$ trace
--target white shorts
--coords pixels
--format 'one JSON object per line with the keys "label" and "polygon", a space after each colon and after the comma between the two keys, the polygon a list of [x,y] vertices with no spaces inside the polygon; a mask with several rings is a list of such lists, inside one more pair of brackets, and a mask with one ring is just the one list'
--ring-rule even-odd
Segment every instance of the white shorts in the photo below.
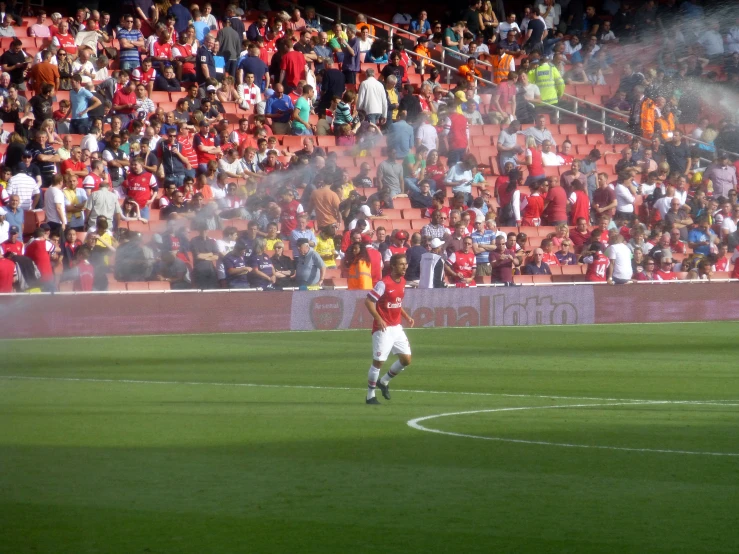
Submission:
{"label": "white shorts", "polygon": [[373,360],[385,362],[390,354],[398,354],[411,355],[410,345],[406,335],[401,325],[387,327],[386,331],[377,331],[372,334],[373,354]]}

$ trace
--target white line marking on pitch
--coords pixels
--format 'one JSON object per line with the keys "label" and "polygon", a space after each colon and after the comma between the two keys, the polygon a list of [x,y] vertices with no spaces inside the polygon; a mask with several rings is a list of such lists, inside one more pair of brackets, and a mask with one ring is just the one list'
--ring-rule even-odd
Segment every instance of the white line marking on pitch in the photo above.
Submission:
{"label": "white line marking on pitch", "polygon": [[[9,375],[7,376],[0,376],[0,380],[45,381],[71,382],[108,383],[167,385],[265,388],[292,389],[335,390],[348,391],[366,391],[366,388],[327,386],[239,383],[217,382],[182,381],[123,379],[87,378],[61,377],[27,376]],[[393,389],[393,392],[447,395],[458,395],[492,397],[533,398],[563,400],[623,401],[627,403],[642,402],[656,403],[665,402],[675,404],[739,406],[739,404],[726,404],[732,402],[739,402],[739,400],[726,399],[720,400],[657,400],[569,396],[498,393],[417,390],[411,389]]]}
{"label": "white line marking on pitch", "polygon": [[[510,443],[589,449],[612,450],[617,451],[678,454],[733,457],[739,457],[739,453],[694,451],[665,449],[636,448],[563,443],[482,436],[441,430],[424,427],[420,422],[443,417],[499,412],[532,410],[598,407],[633,405],[662,405],[675,403],[670,401],[638,401],[628,402],[593,404],[559,405],[523,407],[515,407],[444,413],[416,418],[408,421],[407,425],[412,428],[421,431],[451,436]],[[701,402],[701,404],[708,404],[708,402]],[[715,404],[725,406],[725,404]]]}

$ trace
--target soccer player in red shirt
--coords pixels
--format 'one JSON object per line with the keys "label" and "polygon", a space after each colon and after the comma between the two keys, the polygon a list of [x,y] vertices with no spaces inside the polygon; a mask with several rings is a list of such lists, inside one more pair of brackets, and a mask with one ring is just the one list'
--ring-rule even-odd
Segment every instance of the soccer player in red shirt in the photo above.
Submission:
{"label": "soccer player in red shirt", "polygon": [[[368,390],[366,398],[366,404],[380,404],[375,395],[375,388],[379,387],[385,399],[390,400],[389,381],[411,364],[411,351],[409,342],[401,324],[401,318],[405,319],[410,327],[414,327],[414,321],[402,306],[406,282],[404,277],[408,266],[405,254],[394,254],[390,260],[390,274],[379,281],[368,295],[365,304],[374,320],[372,329],[373,361],[368,374]],[[398,359],[392,365],[386,374],[378,381],[382,366],[391,353],[398,355]]]}
{"label": "soccer player in red shirt", "polygon": [[603,245],[599,242],[593,242],[588,248],[581,258],[580,261],[588,265],[586,276],[586,280],[590,282],[607,282],[607,269],[610,264],[609,258],[603,254]]}

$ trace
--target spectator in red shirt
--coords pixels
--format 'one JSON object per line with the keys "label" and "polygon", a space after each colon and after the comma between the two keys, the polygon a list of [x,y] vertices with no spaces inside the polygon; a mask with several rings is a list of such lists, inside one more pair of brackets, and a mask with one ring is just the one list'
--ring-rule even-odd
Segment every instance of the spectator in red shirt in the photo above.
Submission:
{"label": "spectator in red shirt", "polygon": [[300,81],[305,78],[305,71],[306,61],[303,54],[293,49],[293,44],[291,40],[287,39],[280,42],[281,46],[286,49],[286,53],[282,57],[280,64],[280,71],[279,82],[283,84],[285,88],[285,93],[289,94],[296,89]]}
{"label": "spectator in red shirt", "polygon": [[61,167],[61,171],[62,175],[69,174],[77,178],[78,188],[82,188],[82,181],[88,174],[87,166],[81,160],[81,150],[80,146],[74,146],[70,153],[70,158],[62,162]]}
{"label": "spectator in red shirt", "polygon": [[544,219],[549,226],[558,226],[562,224],[567,224],[567,195],[558,178],[554,177],[547,178],[548,190],[545,200]]}
{"label": "spectator in red shirt", "polygon": [[446,260],[445,271],[451,282],[457,284],[457,286],[475,286],[476,257],[472,249],[473,241],[471,237],[465,237],[462,243],[462,249],[451,253]]}
{"label": "spectator in red shirt", "polygon": [[556,255],[553,251],[553,242],[551,238],[547,238],[541,241],[541,246],[543,253],[542,261],[550,266],[559,266],[560,264],[558,259]]}
{"label": "spectator in red shirt", "polygon": [[576,227],[570,231],[570,238],[574,246],[575,252],[577,255],[582,251],[584,246],[590,239],[590,233],[588,230],[587,219],[583,217],[576,220]]}
{"label": "spectator in red shirt", "polygon": [[678,275],[673,272],[673,261],[671,257],[672,256],[664,255],[660,261],[660,266],[655,273],[655,280],[662,281],[669,281],[678,280]]}
{"label": "spectator in red shirt", "polygon": [[133,81],[129,81],[113,95],[112,110],[120,119],[123,128],[126,128],[134,114],[137,104],[137,100]]}

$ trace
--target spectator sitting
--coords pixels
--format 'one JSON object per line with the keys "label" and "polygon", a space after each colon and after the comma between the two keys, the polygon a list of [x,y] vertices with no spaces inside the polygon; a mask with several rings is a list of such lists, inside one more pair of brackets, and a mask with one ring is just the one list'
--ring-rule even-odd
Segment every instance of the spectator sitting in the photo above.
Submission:
{"label": "spectator sitting", "polygon": [[543,248],[536,248],[533,253],[531,261],[525,265],[523,271],[524,275],[551,275],[550,265],[543,261],[544,253]]}

